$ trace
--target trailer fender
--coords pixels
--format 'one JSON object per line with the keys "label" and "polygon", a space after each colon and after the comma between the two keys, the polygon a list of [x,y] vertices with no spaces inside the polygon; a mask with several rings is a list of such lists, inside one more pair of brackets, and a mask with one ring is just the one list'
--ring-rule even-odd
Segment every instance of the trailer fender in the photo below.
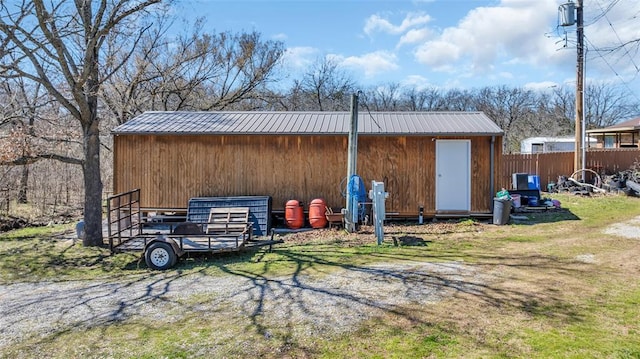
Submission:
{"label": "trailer fender", "polygon": [[176,241],[164,235],[160,234],[158,234],[155,238],[147,243],[144,249],[145,253],[146,252],[147,248],[156,242],[163,242],[168,244],[172,247],[174,252],[178,258],[182,257],[185,253],[180,247]]}

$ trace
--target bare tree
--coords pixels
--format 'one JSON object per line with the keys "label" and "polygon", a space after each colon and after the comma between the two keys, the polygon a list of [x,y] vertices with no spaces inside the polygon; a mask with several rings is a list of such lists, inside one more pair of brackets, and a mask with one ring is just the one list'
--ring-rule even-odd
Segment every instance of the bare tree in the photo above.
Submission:
{"label": "bare tree", "polygon": [[575,90],[564,87],[555,87],[552,96],[550,96],[549,101],[552,105],[550,115],[551,119],[562,123],[569,128],[569,132],[573,133],[574,129],[575,113]]}
{"label": "bare tree", "polygon": [[544,92],[534,93],[535,99],[535,104],[533,108],[532,116],[525,119],[519,129],[522,134],[522,138],[533,136],[566,136],[573,134],[573,127],[571,119],[569,117],[575,103],[568,103],[566,99],[572,97],[557,97],[554,93]]}
{"label": "bare tree", "polygon": [[[85,236],[82,244],[89,246],[102,245],[102,185],[100,160],[100,117],[98,111],[98,98],[100,87],[112,73],[101,74],[100,67],[111,54],[105,53],[105,42],[110,38],[119,38],[122,48],[135,49],[138,42],[150,26],[144,22],[143,15],[152,5],[161,2],[157,0],[128,1],[124,0],[76,0],[72,2],[62,1],[24,0],[20,3],[0,3],[0,32],[2,39],[0,46],[0,74],[7,78],[25,78],[41,84],[49,95],[59,103],[66,113],[77,121],[82,129],[83,153],[80,159],[56,154],[47,154],[53,158],[82,166],[85,192],[84,205]],[[44,158],[42,154],[34,154],[28,158],[21,158],[16,161],[29,162]],[[13,54],[15,59],[7,58],[7,54]],[[128,57],[124,57],[120,63],[124,64]]]}
{"label": "bare tree", "polygon": [[168,55],[162,51],[170,46],[166,33],[172,24],[166,13],[156,13],[153,20],[154,26],[149,28],[139,40],[136,49],[122,48],[119,37],[110,37],[105,45],[108,49],[107,53],[111,54],[102,68],[104,73],[109,73],[113,75],[106,77],[100,89],[101,93],[99,99],[112,114],[113,123],[109,124],[110,128],[123,123],[146,110],[153,110],[153,97],[151,93],[155,91],[154,86],[161,82],[162,71],[167,69],[161,67],[158,62]]}
{"label": "bare tree", "polygon": [[351,96],[356,90],[356,85],[354,80],[344,71],[339,67],[337,62],[329,58],[325,57],[317,60],[303,77],[301,81],[295,83],[293,88],[301,100],[302,105],[295,106],[302,110],[335,111],[340,111],[349,110]]}
{"label": "bare tree", "polygon": [[[486,87],[479,90],[476,94],[476,108],[484,113],[496,122],[505,132],[505,139],[503,143],[504,150],[508,152],[519,150],[519,141],[523,135],[517,133],[516,128],[527,128],[521,125],[526,121],[531,121],[536,118],[535,113],[536,97],[533,91],[519,88],[511,88],[504,86],[498,87]],[[525,137],[530,134],[524,134]]]}
{"label": "bare tree", "polygon": [[[30,156],[34,149],[36,138],[36,122],[39,114],[48,101],[47,96],[43,96],[42,86],[36,83],[31,86],[27,85],[24,78],[18,78],[14,79],[7,79],[0,84],[7,100],[2,115],[2,123],[8,126],[5,130],[10,134],[2,140],[8,140],[8,144],[2,152],[4,157],[2,161],[13,160],[17,158],[24,158]],[[21,173],[19,182],[17,198],[18,203],[28,203],[29,164],[23,164],[20,169]]]}
{"label": "bare tree", "polygon": [[620,87],[608,84],[601,83],[599,84],[588,84],[586,88],[585,99],[585,110],[586,128],[589,129],[607,127],[638,114],[638,103],[633,101],[627,92],[623,91]]}
{"label": "bare tree", "polygon": [[476,105],[473,94],[470,90],[450,89],[443,94],[443,100],[444,104],[441,110],[446,111],[473,111],[477,110]]}
{"label": "bare tree", "polygon": [[410,111],[438,111],[445,108],[444,101],[441,91],[434,87],[429,87],[429,88],[418,90],[414,88],[406,89],[402,94],[403,103],[405,108]]}
{"label": "bare tree", "polygon": [[[632,96],[629,92],[618,86],[611,84],[603,83],[595,84],[591,83],[586,85],[585,94],[585,108],[584,112],[587,125],[587,129],[600,128],[609,126],[640,114],[640,102]],[[559,87],[554,89],[553,96],[548,100],[553,106],[552,115],[556,120],[565,124],[568,120],[572,134],[575,121],[575,89],[568,87]]]}
{"label": "bare tree", "polygon": [[400,109],[401,103],[401,87],[399,83],[388,83],[390,84],[372,87],[365,91],[363,95],[363,102],[373,111],[396,111]]}
{"label": "bare tree", "polygon": [[146,110],[160,110],[167,111],[192,110],[253,109],[260,106],[262,102],[260,90],[273,80],[276,68],[283,53],[283,43],[274,41],[263,41],[258,32],[233,34],[228,32],[213,35],[202,32],[201,22],[197,23],[191,31],[174,39],[168,38],[164,33],[169,22],[165,19],[160,19],[155,28],[143,39],[133,55],[132,60],[110,77],[102,92],[102,98],[120,123]]}

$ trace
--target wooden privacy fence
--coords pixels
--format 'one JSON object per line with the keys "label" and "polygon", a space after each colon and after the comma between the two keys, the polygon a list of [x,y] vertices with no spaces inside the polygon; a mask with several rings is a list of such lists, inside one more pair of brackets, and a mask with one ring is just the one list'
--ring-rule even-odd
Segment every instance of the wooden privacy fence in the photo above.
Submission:
{"label": "wooden privacy fence", "polygon": [[[512,188],[512,173],[526,173],[540,176],[540,181],[541,189],[546,190],[548,184],[552,182],[557,182],[559,176],[570,176],[574,171],[574,152],[557,152],[553,153],[521,154],[506,154],[502,156],[502,172],[498,182],[498,188]],[[609,174],[628,169],[634,165],[640,158],[640,150],[636,149],[612,149],[606,150],[590,150],[586,152],[586,168],[591,169],[601,174]],[[587,175],[587,181],[591,177]]]}

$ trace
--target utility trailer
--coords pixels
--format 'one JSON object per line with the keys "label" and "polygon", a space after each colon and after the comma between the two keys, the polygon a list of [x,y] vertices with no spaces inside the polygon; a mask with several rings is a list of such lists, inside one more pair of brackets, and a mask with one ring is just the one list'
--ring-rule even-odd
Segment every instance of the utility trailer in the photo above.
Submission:
{"label": "utility trailer", "polygon": [[[145,261],[148,267],[158,270],[164,270],[173,267],[177,262],[179,258],[189,253],[212,253],[235,252],[248,247],[267,246],[283,242],[279,240],[257,240],[253,238],[253,224],[249,219],[250,208],[246,207],[236,207],[210,208],[208,221],[202,223],[165,221],[167,222],[154,223],[154,229],[145,228],[146,223],[143,218],[140,206],[140,190],[137,189],[111,196],[107,200],[108,244],[111,252],[139,251],[143,252]],[[159,231],[158,224],[162,226]]]}

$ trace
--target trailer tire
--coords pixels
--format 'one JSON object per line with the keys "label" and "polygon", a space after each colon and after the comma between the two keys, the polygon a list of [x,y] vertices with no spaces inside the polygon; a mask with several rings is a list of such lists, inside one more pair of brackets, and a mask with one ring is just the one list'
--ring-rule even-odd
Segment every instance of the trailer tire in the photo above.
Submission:
{"label": "trailer tire", "polygon": [[172,246],[167,243],[163,242],[154,242],[147,247],[145,251],[145,261],[148,267],[155,270],[164,270],[168,269],[172,267],[176,264],[177,260],[177,256],[172,247]]}

